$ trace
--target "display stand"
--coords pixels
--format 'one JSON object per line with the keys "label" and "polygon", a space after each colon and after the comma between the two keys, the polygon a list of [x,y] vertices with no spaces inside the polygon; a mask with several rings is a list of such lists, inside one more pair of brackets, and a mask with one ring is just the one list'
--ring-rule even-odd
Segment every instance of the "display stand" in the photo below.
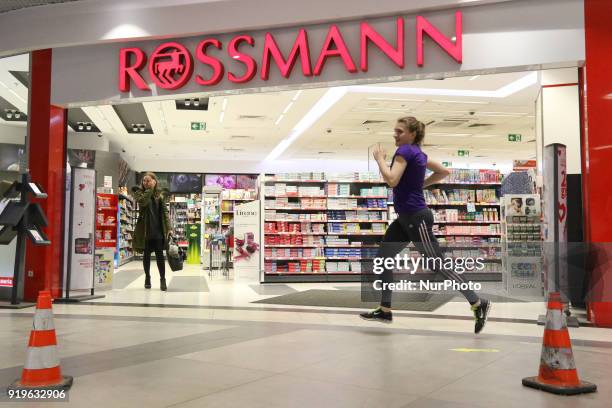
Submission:
{"label": "display stand", "polygon": [[[71,174],[69,229],[68,234],[68,260],[64,276],[63,297],[55,299],[53,303],[75,303],[105,297],[102,295],[95,295],[94,282],[94,263],[96,215],[96,200],[95,185],[96,175],[95,170],[83,168],[73,168]],[[77,286],[82,286],[91,293],[84,295],[71,295],[71,291],[80,290],[71,288],[73,284]]]}
{"label": "display stand", "polygon": [[34,303],[22,302],[18,299],[20,279],[24,276],[26,244],[26,237],[35,245],[50,245],[49,241],[42,229],[48,225],[47,219],[39,204],[30,202],[30,194],[39,199],[46,199],[47,195],[38,184],[31,181],[29,174],[22,174],[22,182],[14,182],[2,195],[2,201],[0,213],[0,245],[8,245],[13,239],[17,238],[13,279],[10,303],[0,302],[0,308],[19,309],[34,306]]}
{"label": "display stand", "polygon": [[[579,327],[579,323],[576,317],[571,316],[568,294],[569,289],[568,266],[567,219],[567,178],[566,145],[555,143],[544,147],[544,215],[546,226],[545,242],[546,242],[544,275],[545,289],[547,293],[560,292],[568,327]],[[539,315],[538,320],[538,325],[546,325],[546,315]]]}

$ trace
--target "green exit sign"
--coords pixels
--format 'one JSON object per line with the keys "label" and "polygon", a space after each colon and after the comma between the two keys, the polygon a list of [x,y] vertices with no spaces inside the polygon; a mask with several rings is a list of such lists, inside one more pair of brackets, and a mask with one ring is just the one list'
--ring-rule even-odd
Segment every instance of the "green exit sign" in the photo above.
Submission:
{"label": "green exit sign", "polygon": [[508,141],[511,142],[520,142],[522,139],[522,135],[520,134],[508,134]]}
{"label": "green exit sign", "polygon": [[445,167],[452,167],[452,163],[447,161],[443,161],[442,164]]}
{"label": "green exit sign", "polygon": [[191,130],[194,131],[201,131],[206,130],[206,123],[204,122],[191,122]]}
{"label": "green exit sign", "polygon": [[458,154],[456,154],[460,157],[465,157],[469,156],[469,151],[467,150],[458,150]]}

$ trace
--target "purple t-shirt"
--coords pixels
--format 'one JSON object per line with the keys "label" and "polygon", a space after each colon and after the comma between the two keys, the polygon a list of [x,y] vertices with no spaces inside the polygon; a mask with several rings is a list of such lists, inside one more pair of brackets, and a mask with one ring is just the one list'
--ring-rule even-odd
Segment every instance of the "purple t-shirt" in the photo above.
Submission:
{"label": "purple t-shirt", "polygon": [[395,211],[399,214],[414,213],[427,207],[424,197],[423,190],[427,161],[427,155],[422,151],[418,145],[400,145],[393,156],[392,166],[397,155],[404,157],[407,165],[397,186],[393,188],[393,195]]}

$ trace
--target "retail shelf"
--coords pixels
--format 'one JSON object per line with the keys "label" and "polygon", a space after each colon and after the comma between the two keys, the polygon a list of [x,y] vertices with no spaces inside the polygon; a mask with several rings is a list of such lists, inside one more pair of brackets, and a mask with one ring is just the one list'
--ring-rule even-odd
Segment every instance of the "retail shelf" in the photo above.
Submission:
{"label": "retail shelf", "polygon": [[[427,206],[467,206],[468,204],[472,204],[472,203],[462,202],[455,202],[451,203],[427,203]],[[502,204],[498,203],[473,203],[475,206],[499,206]]]}
{"label": "retail shelf", "polygon": [[333,236],[337,235],[350,236],[383,236],[384,232],[377,233],[369,232],[355,232],[351,233],[339,232],[329,232],[325,234]]}
{"label": "retail shelf", "polygon": [[116,222],[115,224],[96,224],[96,227],[115,227],[117,226]]}
{"label": "retail shelf", "polygon": [[327,208],[327,210],[340,211],[356,211],[360,210],[375,211],[387,211],[388,207],[380,208],[375,208],[361,207],[358,207],[354,208]]}
{"label": "retail shelf", "polygon": [[230,223],[221,223],[222,226],[229,226],[232,224]]}
{"label": "retail shelf", "polygon": [[499,224],[502,222],[500,221],[434,221],[434,224]]}
{"label": "retail shelf", "polygon": [[302,207],[298,208],[294,208],[286,207],[288,208],[278,207],[265,207],[265,210],[279,210],[288,211],[286,210],[295,211],[324,211],[328,209],[326,208],[304,208]]}
{"label": "retail shelf", "polygon": [[489,185],[494,186],[501,186],[502,182],[443,182],[439,183],[431,184],[433,185],[469,185],[480,186],[484,185],[489,186]]}
{"label": "retail shelf", "polygon": [[100,211],[116,211],[119,209],[116,207],[98,207],[97,210]]}
{"label": "retail shelf", "polygon": [[371,184],[385,184],[387,183],[383,180],[373,181],[375,180],[329,180],[326,182],[331,183],[350,183]]}
{"label": "retail shelf", "polygon": [[116,243],[116,240],[96,240],[96,244],[103,244]]}
{"label": "retail shelf", "polygon": [[355,261],[360,260],[370,260],[375,258],[373,257],[327,257],[324,259],[331,260],[351,260]]}
{"label": "retail shelf", "polygon": [[264,257],[265,260],[273,261],[286,260],[324,260],[327,258],[323,256],[319,256],[321,257]]}
{"label": "retail shelf", "polygon": [[387,220],[328,220],[327,223],[386,223],[389,221]]}
{"label": "retail shelf", "polygon": [[312,235],[327,235],[327,232],[315,233],[309,232],[303,233],[305,232],[264,232],[265,235],[307,235],[305,236]]}
{"label": "retail shelf", "polygon": [[352,195],[350,196],[327,196],[327,198],[350,198],[369,199],[385,199],[389,198],[385,195],[383,196],[364,196],[356,195]]}
{"label": "retail shelf", "polygon": [[360,271],[328,271],[325,273],[332,275],[360,275],[363,273]]}
{"label": "retail shelf", "polygon": [[360,246],[354,245],[324,245],[325,248],[378,248],[379,245],[358,245]]}
{"label": "retail shelf", "polygon": [[265,244],[263,245],[267,248],[322,248],[325,246],[321,245],[306,245],[308,244],[300,245],[277,245],[273,244],[271,245]]}
{"label": "retail shelf", "polygon": [[280,219],[266,219],[263,221],[268,222],[281,222],[300,223],[322,223],[324,224],[330,221],[312,220],[300,220]]}
{"label": "retail shelf", "polygon": [[283,182],[292,183],[292,182],[299,183],[325,183],[329,181],[324,180],[309,180],[289,179],[285,180],[273,179],[267,179],[263,182],[285,183]]}
{"label": "retail shelf", "polygon": [[233,214],[234,212],[233,210],[229,211],[230,210],[222,210],[222,213]]}
{"label": "retail shelf", "polygon": [[492,234],[488,234],[482,233],[484,234],[480,234],[464,233],[466,234],[460,233],[444,233],[434,232],[434,235],[439,236],[479,236],[477,237],[484,236],[500,236],[503,234],[499,233]]}
{"label": "retail shelf", "polygon": [[221,198],[221,201],[254,201],[257,199],[253,198]]}
{"label": "retail shelf", "polygon": [[316,272],[292,272],[284,271],[286,272],[268,271],[264,271],[265,274],[270,275],[324,275],[328,273],[324,271]]}
{"label": "retail shelf", "polygon": [[328,198],[328,196],[322,195],[266,195],[265,198]]}

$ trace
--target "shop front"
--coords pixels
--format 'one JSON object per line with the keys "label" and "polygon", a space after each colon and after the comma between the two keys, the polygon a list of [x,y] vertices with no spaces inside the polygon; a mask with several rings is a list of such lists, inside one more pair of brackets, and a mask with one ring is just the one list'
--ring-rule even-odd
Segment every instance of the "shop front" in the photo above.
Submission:
{"label": "shop front", "polygon": [[[32,52],[29,147],[31,172],[54,197],[63,197],[64,163],[56,157],[64,157],[68,108],[95,108],[104,111],[107,107],[181,99],[218,99],[272,92],[324,91],[312,103],[324,113],[352,94],[368,93],[407,99],[409,94],[440,98],[467,97],[501,100],[538,83],[541,90],[534,99],[535,155],[541,164],[545,145],[558,142],[568,146],[568,173],[575,175],[584,189],[571,191],[577,201],[584,193],[586,238],[592,240],[606,240],[605,231],[591,228],[592,182],[592,168],[586,168],[585,140],[588,136],[580,128],[583,84],[589,41],[585,52],[585,2],[568,0],[545,2],[514,1],[414,13],[397,12],[385,17],[378,16],[294,25],[276,25],[267,30],[235,30],[187,37],[156,39],[57,48]],[[285,133],[276,135],[263,158],[239,154],[230,162],[212,157],[202,160],[191,157],[174,164],[169,160],[156,167],[151,159],[134,163],[135,170],[208,174],[252,174],[259,178],[259,211],[262,220],[259,241],[265,248],[266,232],[278,234],[278,227],[293,216],[267,223],[264,215],[278,204],[265,198],[287,198],[287,187],[299,189],[319,188],[319,194],[309,194],[309,217],[330,217],[330,211],[351,211],[363,204],[336,206],[338,198],[384,200],[384,210],[360,227],[376,236],[380,224],[386,226],[388,195],[375,180],[333,178],[341,172],[367,173],[371,169],[361,157],[361,167],[351,168],[348,162],[333,163],[297,157],[292,149],[308,143],[309,130],[319,117],[313,116],[310,123],[305,117]],[[53,243],[49,248],[28,248],[25,298],[32,298],[39,288],[50,286],[58,297],[61,290],[58,252],[64,238],[62,228],[48,231]],[[473,90],[437,87],[406,86],[407,81],[441,81],[452,78],[521,73],[526,73],[505,86]],[[62,210],[67,203],[46,203],[50,224],[62,225]],[[352,258],[338,249],[332,253],[313,254],[312,258]],[[311,173],[311,185],[300,175],[296,183],[286,173]],[[536,169],[535,183],[542,188],[543,168]],[[481,216],[496,222],[486,205]],[[267,267],[263,250],[259,267],[263,273]],[[344,231],[340,230],[325,231],[326,239]],[[267,244],[283,246],[279,235]],[[582,213],[575,212],[573,221],[582,224]],[[368,182],[365,192],[353,182]],[[350,238],[336,244],[355,246]],[[605,325],[607,313],[596,313]],[[349,184],[347,195],[337,192]],[[337,221],[352,221],[343,214]],[[318,207],[316,199],[328,200]],[[561,116],[566,126],[556,124]],[[366,202],[366,207],[379,208],[372,203]],[[369,246],[366,238],[360,246]]]}

